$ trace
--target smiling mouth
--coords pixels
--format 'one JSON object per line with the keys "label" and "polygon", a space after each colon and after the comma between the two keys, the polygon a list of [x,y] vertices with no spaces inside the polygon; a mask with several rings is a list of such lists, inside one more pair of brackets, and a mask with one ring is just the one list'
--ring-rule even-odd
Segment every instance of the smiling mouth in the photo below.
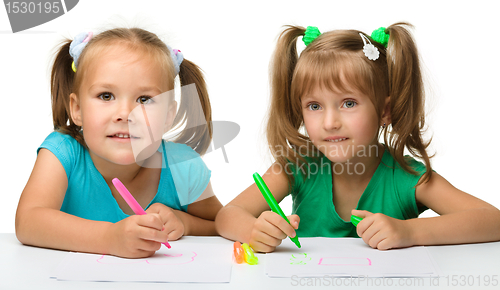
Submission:
{"label": "smiling mouth", "polygon": [[139,137],[137,137],[127,134],[123,134],[119,133],[121,134],[117,134],[106,136],[108,137],[115,138],[113,137],[124,139],[139,139]]}
{"label": "smiling mouth", "polygon": [[344,141],[348,139],[349,138],[340,138],[338,139],[326,140],[324,141],[331,142],[335,142],[333,143]]}

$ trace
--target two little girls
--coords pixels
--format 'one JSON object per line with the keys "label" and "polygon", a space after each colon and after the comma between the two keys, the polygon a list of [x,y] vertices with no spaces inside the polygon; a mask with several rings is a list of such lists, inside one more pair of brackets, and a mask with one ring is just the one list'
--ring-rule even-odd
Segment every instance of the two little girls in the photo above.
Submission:
{"label": "two little girls", "polygon": [[[183,58],[181,52],[169,48],[153,34],[139,29],[113,29],[92,37],[86,34],[62,46],[55,60],[52,75],[54,130],[41,145],[32,174],[21,197],[16,218],[16,234],[22,243],[51,248],[109,254],[126,257],[142,257],[152,255],[164,241],[177,239],[184,235],[221,235],[227,238],[249,243],[256,251],[271,252],[287,237],[360,237],[371,247],[385,249],[422,245],[466,243],[500,240],[500,231],[494,229],[500,222],[500,210],[455,188],[432,169],[421,132],[425,125],[423,86],[416,47],[406,24],[399,23],[378,31],[371,37],[359,31],[343,30],[320,33],[317,28],[288,27],[279,38],[272,65],[272,98],[267,130],[268,141],[276,161],[263,177],[278,202],[291,193],[293,200],[293,214],[289,217],[291,224],[271,211],[256,186],[252,185],[222,209],[210,186],[210,173],[198,154],[203,154],[211,140],[210,106],[203,78],[197,66]],[[202,126],[190,126],[171,142],[165,142],[161,136],[184,121],[191,106],[181,104],[179,111],[169,91],[178,72],[182,85],[195,84],[205,118]],[[115,176],[120,179],[149,214],[144,216],[134,216],[110,182]],[[140,146],[139,154],[132,149],[134,142],[144,142],[148,134],[132,133],[135,125],[142,122],[149,131],[152,142]],[[416,219],[428,207],[439,213],[440,217]],[[307,48],[298,56],[296,42],[302,36]],[[356,227],[349,222],[351,214],[364,218]],[[70,56],[71,47],[81,47]],[[404,157],[405,147],[413,156]],[[384,144],[378,141],[383,134]]]}

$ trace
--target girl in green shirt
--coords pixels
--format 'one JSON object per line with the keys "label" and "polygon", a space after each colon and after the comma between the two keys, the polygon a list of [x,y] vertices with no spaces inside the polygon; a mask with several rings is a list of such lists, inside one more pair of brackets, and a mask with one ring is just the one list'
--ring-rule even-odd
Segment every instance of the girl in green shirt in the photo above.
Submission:
{"label": "girl in green shirt", "polygon": [[[500,223],[500,211],[491,205],[456,188],[431,169],[430,157],[426,150],[429,144],[422,136],[425,128],[424,91],[417,49],[406,22],[375,30],[370,36],[356,30],[335,30],[321,34],[317,28],[289,26],[280,34],[272,63],[271,80],[272,99],[266,135],[276,161],[262,177],[278,202],[291,193],[293,201],[293,214],[289,216],[290,224],[278,215],[272,212],[254,183],[220,211],[216,219],[216,228],[223,237],[248,243],[255,251],[271,252],[287,237],[338,237],[359,236],[371,247],[383,250],[418,245],[455,244],[494,241],[500,240],[500,231],[496,229]],[[416,218],[425,208],[430,208],[441,216],[431,218]],[[296,42],[300,36],[307,46],[298,57]],[[355,228],[349,221],[352,214],[364,218]],[[404,156],[405,148],[413,156]]]}

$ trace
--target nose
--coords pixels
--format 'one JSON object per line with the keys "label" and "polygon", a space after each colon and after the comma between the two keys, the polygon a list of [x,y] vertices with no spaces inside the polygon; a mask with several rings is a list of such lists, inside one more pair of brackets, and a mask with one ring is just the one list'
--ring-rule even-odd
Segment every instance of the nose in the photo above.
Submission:
{"label": "nose", "polygon": [[117,102],[117,106],[115,114],[113,118],[114,122],[132,122],[132,115],[131,113],[135,106],[135,105],[128,101],[124,100],[120,102]]}
{"label": "nose", "polygon": [[326,114],[324,115],[323,126],[326,131],[335,130],[339,129],[340,128],[342,123],[340,113],[335,110],[327,110]]}

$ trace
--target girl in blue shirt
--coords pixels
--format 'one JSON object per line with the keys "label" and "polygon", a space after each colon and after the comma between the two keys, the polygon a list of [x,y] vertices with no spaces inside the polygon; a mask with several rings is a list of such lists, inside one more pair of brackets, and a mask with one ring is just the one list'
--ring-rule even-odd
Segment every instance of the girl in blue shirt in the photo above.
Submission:
{"label": "girl in blue shirt", "polygon": [[[128,29],[116,28],[94,36],[90,33],[78,34],[74,40],[66,40],[59,49],[52,68],[51,83],[54,132],[49,135],[40,147],[33,171],[21,196],[16,215],[16,235],[23,244],[66,250],[107,254],[134,258],[150,256],[161,247],[162,242],[178,239],[184,235],[215,235],[214,218],[222,206],[213,193],[210,183],[210,172],[200,157],[206,150],[211,140],[211,108],[203,76],[195,64],[185,59],[179,50],[171,49],[153,33],[137,28]],[[119,178],[146,211],[148,215],[135,215],[112,184],[112,178]],[[182,86],[191,85],[182,91],[179,112],[173,94],[174,80],[178,73]],[[162,139],[163,134],[184,124],[186,129],[175,135],[174,142],[167,142]]]}

